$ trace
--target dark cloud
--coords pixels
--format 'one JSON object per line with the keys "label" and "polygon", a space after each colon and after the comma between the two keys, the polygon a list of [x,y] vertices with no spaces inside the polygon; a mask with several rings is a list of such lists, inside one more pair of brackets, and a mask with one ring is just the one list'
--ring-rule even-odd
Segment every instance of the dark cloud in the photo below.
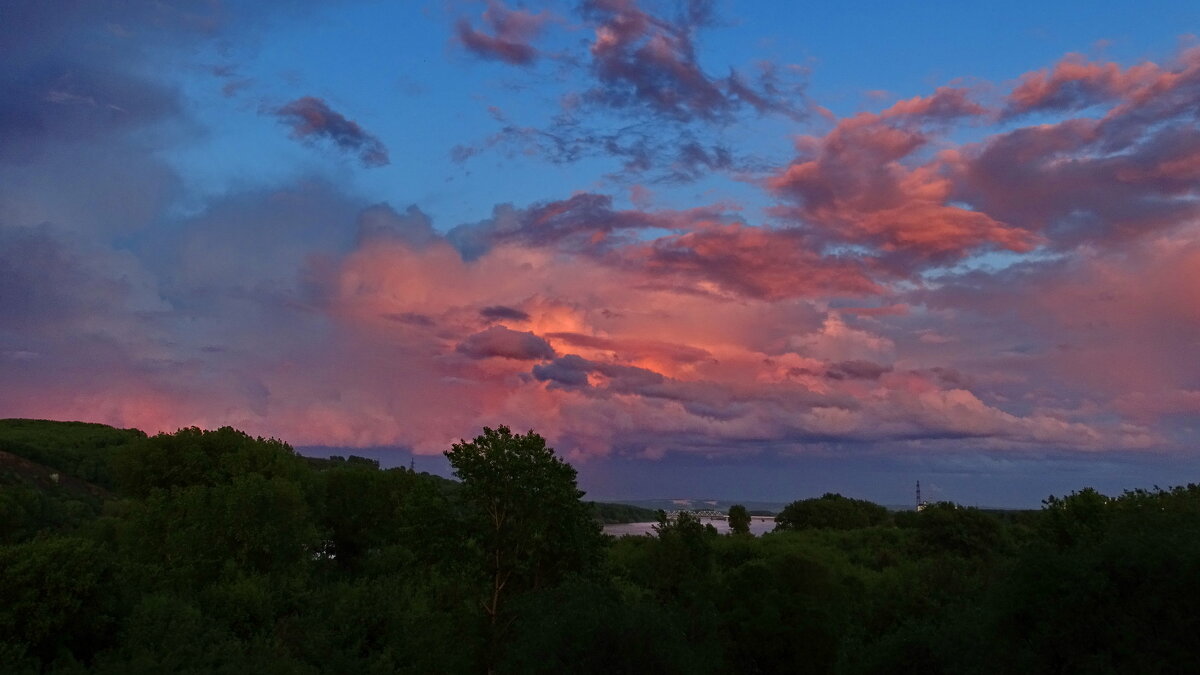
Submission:
{"label": "dark cloud", "polygon": [[574,354],[570,354],[557,358],[547,364],[539,364],[532,369],[532,373],[538,381],[551,382],[553,386],[572,388],[589,387],[588,375],[600,375],[601,381],[597,387],[609,392],[663,397],[658,389],[668,380],[662,374],[644,368],[615,363],[610,363],[588,360]]}
{"label": "dark cloud", "polygon": [[512,307],[498,305],[485,307],[480,310],[480,316],[489,321],[503,320],[522,321],[527,321],[531,318],[528,313]]}
{"label": "dark cloud", "polygon": [[569,164],[588,158],[609,158],[619,161],[619,168],[607,177],[618,181],[641,180],[653,183],[678,184],[691,182],[716,172],[739,173],[757,173],[769,168],[770,163],[751,155],[737,152],[713,130],[648,121],[611,128],[594,126],[578,112],[559,115],[546,127],[522,126],[511,121],[501,112],[495,110],[494,117],[504,125],[488,138],[473,144],[459,144],[451,150],[451,159],[461,163],[489,150],[498,150],[510,158],[536,156],[554,164]]}
{"label": "dark cloud", "polygon": [[552,386],[571,388],[587,387],[589,384],[588,373],[593,370],[593,363],[575,354],[569,354],[558,358],[549,363],[535,365],[532,369],[532,374],[540,382],[550,382]]}
{"label": "dark cloud", "polygon": [[406,312],[402,313],[391,313],[383,315],[383,318],[400,323],[405,324],[424,327],[433,327],[438,324],[433,318],[427,315],[413,312]]}
{"label": "dark cloud", "polygon": [[178,139],[191,137],[191,133],[177,90],[99,58],[93,63],[80,63],[68,49],[39,58],[8,59],[0,70],[0,213],[5,225],[34,225],[47,221],[69,229],[135,232],[161,213],[183,191],[179,178],[159,154],[146,152],[147,139],[154,139],[165,149]]}
{"label": "dark cloud", "polygon": [[[794,414],[817,407],[836,408],[850,410],[859,407],[853,398],[840,395],[819,395],[793,388],[788,390],[764,387],[754,391],[737,391],[726,383],[700,380],[682,380],[671,378],[650,369],[618,363],[591,360],[569,353],[550,362],[534,366],[531,372],[536,380],[548,383],[548,389],[579,393],[600,400],[616,397],[636,397],[652,404],[675,403],[684,416],[710,421],[725,422],[744,418],[757,412],[772,415]],[[663,411],[663,415],[674,417],[680,413]]]}
{"label": "dark cloud", "polygon": [[797,66],[781,67],[777,64],[764,60],[758,66],[758,88],[753,87],[744,78],[732,69],[726,81],[728,91],[730,96],[752,107],[760,114],[777,113],[799,121],[808,117],[808,104],[802,79],[807,71]]}
{"label": "dark cloud", "polygon": [[669,179],[674,182],[684,182],[691,181],[716,172],[728,171],[734,168],[735,164],[734,155],[729,148],[718,145],[712,145],[706,146],[696,141],[688,140],[679,144],[677,153],[669,166]]}
{"label": "dark cloud", "polygon": [[761,88],[754,88],[732,70],[728,78],[714,78],[703,71],[697,58],[695,41],[697,30],[713,23],[712,3],[705,0],[693,0],[683,3],[682,11],[674,18],[651,14],[632,0],[589,0],[583,3],[583,15],[594,27],[595,35],[590,48],[591,66],[598,84],[584,93],[585,99],[609,108],[634,111],[639,109],[676,121],[729,122],[741,104],[748,105],[760,113],[780,112],[796,118],[803,117],[798,92],[781,86],[777,71],[772,67],[764,68],[760,78]]}
{"label": "dark cloud", "polygon": [[954,368],[938,366],[930,369],[930,370],[943,385],[954,388],[966,389],[970,389],[972,385],[972,379],[966,374]]}
{"label": "dark cloud", "polygon": [[445,235],[468,259],[474,259],[495,245],[511,243],[537,247],[550,246],[580,253],[600,253],[629,240],[624,236],[634,231],[655,228],[674,230],[690,229],[707,222],[724,222],[729,217],[717,208],[699,208],[682,211],[645,212],[640,210],[614,210],[611,196],[591,193],[581,193],[564,200],[540,203],[525,209],[518,209],[508,205],[496,206],[492,218],[478,223],[456,226]]}
{"label": "dark cloud", "polygon": [[457,345],[456,351],[474,359],[497,357],[516,360],[549,360],[555,357],[555,351],[545,340],[530,332],[515,331],[501,326],[492,326],[467,338]]}
{"label": "dark cloud", "polygon": [[333,110],[320,98],[307,96],[295,100],[273,111],[280,121],[291,126],[291,137],[308,142],[317,139],[329,140],[341,150],[357,154],[364,167],[380,167],[390,163],[387,149],[380,140],[363,130],[359,125]]}
{"label": "dark cloud", "polygon": [[84,141],[130,129],[179,114],[180,107],[175,93],[166,87],[129,75],[79,64],[58,61],[43,64],[24,72],[15,79],[0,79],[0,158],[23,151],[28,153],[47,141]]}
{"label": "dark cloud", "polygon": [[[537,155],[556,163],[572,163],[588,157],[611,157],[622,164],[611,178],[645,178],[657,182],[691,182],[714,171],[734,172],[762,166],[762,159],[738,156],[727,143],[711,141],[714,134],[736,122],[746,112],[783,115],[798,121],[807,118],[810,106],[804,91],[805,70],[766,62],[757,65],[758,75],[749,78],[731,68],[727,77],[713,77],[701,68],[696,51],[696,33],[715,22],[711,1],[689,0],[680,4],[674,16],[651,13],[632,0],[588,0],[581,5],[582,18],[594,33],[587,54],[569,54],[559,57],[566,68],[588,63],[591,86],[563,97],[560,111],[549,124],[531,125],[516,123],[496,114],[503,127],[481,142],[456,146],[451,157],[461,162],[489,149],[500,148],[514,155]],[[522,38],[508,40],[484,34],[459,21],[459,39],[476,54],[528,66],[537,54]],[[502,7],[492,4],[484,15],[506,16]],[[523,13],[517,25],[532,25],[534,15]],[[614,112],[627,122],[614,128],[609,118]]]}
{"label": "dark cloud", "polygon": [[[701,26],[695,20],[707,16],[707,12],[687,12],[675,22],[642,11],[632,0],[589,0],[583,4],[584,16],[595,24],[595,37],[591,46],[592,68],[600,85],[585,94],[588,99],[615,108],[645,107],[657,114],[683,121],[694,119],[715,119],[729,115],[732,104],[720,85],[701,70],[695,53],[694,31]],[[700,7],[709,3],[692,2],[689,7]]]}
{"label": "dark cloud", "polygon": [[863,360],[850,360],[832,364],[825,373],[826,377],[837,380],[848,379],[856,379],[877,380],[883,375],[891,371],[893,367]]}

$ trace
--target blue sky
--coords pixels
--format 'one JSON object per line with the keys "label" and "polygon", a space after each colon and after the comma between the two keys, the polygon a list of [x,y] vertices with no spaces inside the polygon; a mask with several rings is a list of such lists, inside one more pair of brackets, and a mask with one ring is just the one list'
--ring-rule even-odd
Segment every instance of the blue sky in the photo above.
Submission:
{"label": "blue sky", "polygon": [[[614,166],[602,158],[546,171],[543,162],[493,152],[459,165],[450,158],[452,147],[489,137],[499,127],[488,107],[500,107],[516,124],[542,125],[562,94],[582,86],[555,63],[522,70],[479,60],[452,43],[452,23],[459,16],[474,17],[483,11],[480,3],[350,3],[270,16],[236,39],[208,45],[169,75],[185,90],[193,106],[190,111],[208,132],[203,138],[167,153],[196,189],[209,193],[316,173],[345,183],[369,200],[420,204],[442,229],[487,218],[496,202],[523,204],[596,186],[620,188],[603,178]],[[988,6],[971,3],[767,3],[720,3],[721,23],[701,33],[700,63],[717,75],[732,67],[749,70],[760,60],[799,65],[809,70],[808,94],[839,116],[870,110],[956,82],[992,88],[1076,51],[1128,63],[1165,58],[1200,28],[1192,3],[1159,2],[1148,8],[1127,3],[1088,4],[1019,2]],[[377,135],[403,159],[379,170],[363,170],[348,159],[332,168],[329,154],[294,146],[257,107],[264,100],[288,101],[300,93],[320,96]],[[769,117],[727,132],[739,145],[781,163],[790,155],[780,139],[821,130],[820,119],[804,124]],[[723,176],[695,184],[658,190],[666,205],[682,206],[715,189],[749,200],[759,196]],[[568,30],[548,41],[560,49],[588,39],[586,30],[571,18],[573,3],[518,4],[557,13]],[[243,96],[225,97],[212,74],[194,66],[235,64],[239,77],[254,80]]]}

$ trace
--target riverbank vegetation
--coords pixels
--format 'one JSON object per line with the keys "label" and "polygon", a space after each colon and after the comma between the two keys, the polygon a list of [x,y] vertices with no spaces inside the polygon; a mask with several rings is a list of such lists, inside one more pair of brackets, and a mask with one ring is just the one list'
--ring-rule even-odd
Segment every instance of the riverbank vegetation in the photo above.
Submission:
{"label": "riverbank vegetation", "polygon": [[447,449],[459,482],[357,458],[306,459],[278,440],[253,438],[229,428],[154,436],[92,424],[0,420],[0,666],[5,673],[431,673],[834,673],[1189,672],[1200,662],[1194,599],[1200,596],[1200,486],[1135,491],[1111,498],[1088,489],[1046,501],[1041,510],[1000,515],[940,502],[919,512],[897,512],[835,495],[798,501],[780,513],[778,531],[764,536],[720,535],[688,515],[658,521],[654,536],[611,539],[599,532],[607,507],[581,503],[574,471],[536,436],[498,428]]}

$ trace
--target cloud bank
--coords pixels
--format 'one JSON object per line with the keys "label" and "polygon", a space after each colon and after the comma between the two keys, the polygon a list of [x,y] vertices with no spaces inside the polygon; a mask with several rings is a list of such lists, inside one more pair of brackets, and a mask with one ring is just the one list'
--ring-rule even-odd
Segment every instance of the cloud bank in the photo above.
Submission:
{"label": "cloud bank", "polygon": [[[154,430],[230,424],[304,445],[405,445],[430,454],[487,423],[538,429],[572,457],[757,456],[872,448],[911,452],[1076,453],[1178,451],[1194,441],[1200,410],[1200,131],[1200,50],[1186,49],[1164,63],[1105,64],[1074,55],[989,90],[945,87],[777,139],[787,161],[741,177],[768,214],[758,222],[739,203],[714,197],[681,209],[655,208],[643,197],[627,207],[596,186],[527,203],[498,205],[480,222],[438,223],[426,206],[374,203],[343,184],[316,176],[224,191],[184,210],[187,181],[142,140],[167,128],[181,144],[193,134],[184,96],[165,79],[139,70],[129,44],[94,31],[88,12],[49,18],[24,5],[32,20],[121,49],[97,49],[90,65],[64,50],[22,42],[23,66],[5,65],[0,84],[0,407],[3,416],[79,418]],[[610,155],[666,173],[718,173],[738,163],[701,132],[753,114],[776,114],[799,126],[808,104],[784,94],[770,66],[753,86],[739,75],[715,76],[701,68],[696,35],[713,21],[706,3],[689,3],[670,20],[627,0],[595,0],[582,7],[588,56],[575,64],[589,74],[577,101],[698,136],[672,154],[609,137]],[[493,2],[478,16],[455,25],[455,39],[475,56],[529,69],[552,58],[539,44],[551,17]],[[302,142],[321,141],[375,168],[390,162],[383,142],[314,96],[269,109]],[[189,19],[172,29],[185,40],[210,41],[226,23]],[[130,14],[128,26],[162,26],[164,18]]]}

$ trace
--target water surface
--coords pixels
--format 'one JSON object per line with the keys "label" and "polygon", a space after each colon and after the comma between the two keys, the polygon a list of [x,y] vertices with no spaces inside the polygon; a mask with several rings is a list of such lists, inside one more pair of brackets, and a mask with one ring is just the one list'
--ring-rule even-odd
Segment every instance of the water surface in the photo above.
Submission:
{"label": "water surface", "polygon": [[[615,536],[627,536],[654,535],[653,526],[657,523],[649,522],[640,522],[638,523],[610,524],[604,526],[603,531],[607,534]],[[755,535],[760,535],[771,531],[775,525],[773,517],[764,517],[756,516],[751,519],[750,532]],[[720,533],[724,534],[729,532],[728,520],[716,520],[702,519],[703,524],[712,524]]]}

